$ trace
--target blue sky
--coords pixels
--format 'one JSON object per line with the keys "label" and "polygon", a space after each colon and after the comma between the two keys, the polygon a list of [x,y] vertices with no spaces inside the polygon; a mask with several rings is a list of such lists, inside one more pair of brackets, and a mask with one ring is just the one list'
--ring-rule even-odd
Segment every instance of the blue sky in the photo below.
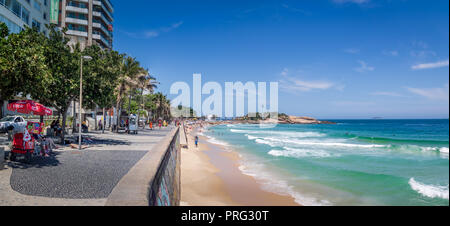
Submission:
{"label": "blue sky", "polygon": [[114,38],[114,49],[135,57],[161,81],[160,91],[168,95],[171,84],[178,81],[192,82],[192,73],[202,73],[204,82],[215,81],[220,83],[237,81],[280,82],[279,111],[294,115],[303,115],[321,118],[370,118],[374,117],[397,118],[449,118],[449,0],[422,1],[414,0],[263,0],[245,1],[229,0],[225,1],[177,0],[112,0],[115,7]]}

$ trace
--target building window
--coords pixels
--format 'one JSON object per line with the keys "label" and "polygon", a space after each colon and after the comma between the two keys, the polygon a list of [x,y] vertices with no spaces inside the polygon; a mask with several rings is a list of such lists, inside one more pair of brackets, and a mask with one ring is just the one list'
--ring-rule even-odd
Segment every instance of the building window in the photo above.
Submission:
{"label": "building window", "polygon": [[[30,12],[16,0],[0,0],[0,4],[2,4],[3,5],[17,16],[23,20],[27,25],[29,24],[29,20]],[[29,2],[29,0],[26,1]]]}
{"label": "building window", "polygon": [[[11,34],[12,33],[18,33],[22,31],[22,28],[18,25],[13,22],[2,15],[0,13],[0,22],[2,22],[6,24]],[[0,0],[0,2],[3,1],[5,0]]]}
{"label": "building window", "polygon": [[67,24],[68,29],[71,30],[86,32],[87,30],[86,26],[79,25],[73,24]]}
{"label": "building window", "polygon": [[39,32],[40,32],[41,26],[41,24],[37,21],[34,19],[32,21],[32,27],[34,28]]}
{"label": "building window", "polygon": [[36,10],[41,11],[41,5],[37,0],[33,0],[33,6]]}
{"label": "building window", "polygon": [[88,19],[86,14],[82,14],[78,13],[68,12],[67,15],[68,18],[72,18],[77,19],[86,20]]}
{"label": "building window", "polygon": [[81,8],[88,8],[88,7],[87,3],[73,1],[69,1],[68,4],[68,6],[71,6]]}

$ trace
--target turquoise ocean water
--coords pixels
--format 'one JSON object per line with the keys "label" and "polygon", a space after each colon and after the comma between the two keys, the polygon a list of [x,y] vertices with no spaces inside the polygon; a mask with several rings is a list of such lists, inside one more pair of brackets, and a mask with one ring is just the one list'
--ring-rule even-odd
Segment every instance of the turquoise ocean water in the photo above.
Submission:
{"label": "turquoise ocean water", "polygon": [[227,149],[238,152],[242,156],[241,169],[245,174],[253,176],[260,182],[263,189],[281,194],[292,195],[298,203],[305,205],[376,205],[424,206],[449,205],[449,120],[331,120],[338,123],[337,125],[279,125],[274,128],[262,128],[258,125],[222,125],[209,128],[203,131],[209,142],[226,145]]}

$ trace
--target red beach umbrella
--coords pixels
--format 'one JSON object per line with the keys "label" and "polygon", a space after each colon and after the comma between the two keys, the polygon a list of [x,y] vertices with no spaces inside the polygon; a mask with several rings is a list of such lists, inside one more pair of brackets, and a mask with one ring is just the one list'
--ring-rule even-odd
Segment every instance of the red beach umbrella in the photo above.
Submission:
{"label": "red beach umbrella", "polygon": [[10,111],[13,111],[24,114],[30,114],[44,116],[49,116],[53,114],[53,111],[43,105],[31,100],[22,100],[18,101],[14,101],[8,104],[6,108]]}
{"label": "red beach umbrella", "polygon": [[32,111],[34,115],[46,116],[50,116],[53,115],[53,111],[50,109],[41,104],[35,102],[34,105],[35,106],[31,105]]}

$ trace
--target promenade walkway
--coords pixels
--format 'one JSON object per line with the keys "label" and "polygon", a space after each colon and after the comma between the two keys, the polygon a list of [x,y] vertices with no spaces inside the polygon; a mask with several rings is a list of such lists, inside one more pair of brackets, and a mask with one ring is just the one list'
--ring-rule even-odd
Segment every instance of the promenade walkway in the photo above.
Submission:
{"label": "promenade walkway", "polygon": [[87,135],[94,141],[87,150],[80,151],[69,148],[56,150],[54,155],[48,158],[35,157],[30,165],[6,161],[6,169],[0,171],[0,206],[61,206],[101,206],[105,205],[107,198],[120,180],[136,163],[170,132],[171,128],[140,131],[138,135],[119,134],[105,133],[107,134],[93,133]]}

